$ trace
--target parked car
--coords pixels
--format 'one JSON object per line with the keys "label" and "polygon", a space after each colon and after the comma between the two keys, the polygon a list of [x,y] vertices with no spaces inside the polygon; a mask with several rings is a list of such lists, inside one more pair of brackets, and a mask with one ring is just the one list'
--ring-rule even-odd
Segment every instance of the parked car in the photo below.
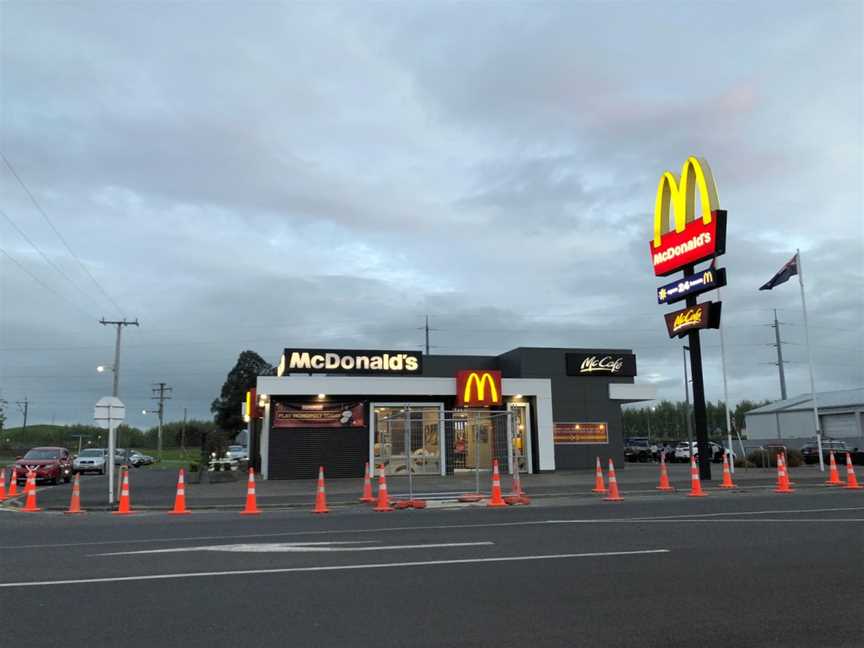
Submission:
{"label": "parked car", "polygon": [[624,452],[625,460],[629,462],[646,462],[652,460],[652,452],[648,442],[647,438],[636,437],[626,438],[624,444]]}
{"label": "parked car", "polygon": [[99,474],[105,474],[106,466],[107,449],[90,448],[84,450],[73,459],[73,472],[78,473],[95,472]]}
{"label": "parked car", "polygon": [[71,455],[68,449],[60,447],[37,447],[29,450],[24,456],[17,459],[14,465],[17,471],[17,478],[19,482],[25,482],[29,470],[35,471],[36,480],[50,481],[56,485],[62,479],[66,484],[70,481],[73,468]]}
{"label": "parked car", "polygon": [[[690,442],[685,441],[679,443],[674,450],[673,460],[680,462],[689,462],[691,457]],[[716,442],[710,441],[708,443],[711,453],[711,461],[717,463],[722,462],[725,448]],[[698,445],[696,441],[692,441],[692,450],[693,456],[698,457]],[[733,462],[736,456],[734,451],[730,451]]]}
{"label": "parked car", "polygon": [[129,465],[137,468],[145,464],[145,460],[142,454],[136,450],[130,450],[128,454],[128,459]]}
{"label": "parked car", "polygon": [[[839,461],[845,461],[845,454],[848,450],[845,441],[829,439],[822,439],[823,458],[827,463],[831,451],[835,452],[835,458]],[[818,445],[816,441],[812,441],[804,444],[801,449],[802,456],[806,464],[814,464],[818,462]]]}
{"label": "parked car", "polygon": [[229,445],[224,457],[232,461],[248,461],[249,457],[247,448],[241,445]]}

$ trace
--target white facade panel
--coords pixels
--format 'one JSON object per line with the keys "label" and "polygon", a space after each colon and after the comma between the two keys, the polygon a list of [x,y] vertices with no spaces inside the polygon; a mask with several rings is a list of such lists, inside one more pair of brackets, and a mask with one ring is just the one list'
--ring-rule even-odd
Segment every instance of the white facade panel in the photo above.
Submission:
{"label": "white facade panel", "polygon": [[656,385],[646,384],[609,383],[609,399],[630,402],[648,401],[657,399],[657,389]]}
{"label": "white facade panel", "polygon": [[852,438],[860,436],[855,413],[845,413],[843,414],[826,414],[821,416],[823,431],[824,436],[830,438]]}

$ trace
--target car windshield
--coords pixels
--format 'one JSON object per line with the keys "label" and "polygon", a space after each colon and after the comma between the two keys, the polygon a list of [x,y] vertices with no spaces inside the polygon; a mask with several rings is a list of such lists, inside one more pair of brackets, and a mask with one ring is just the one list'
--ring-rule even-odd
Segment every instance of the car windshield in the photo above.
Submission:
{"label": "car windshield", "polygon": [[31,459],[38,460],[55,459],[60,456],[60,450],[38,449],[31,449],[24,455],[23,459]]}
{"label": "car windshield", "polygon": [[97,449],[88,449],[82,451],[80,455],[82,457],[100,457],[104,455],[104,451]]}
{"label": "car windshield", "polygon": [[242,452],[243,448],[243,447],[238,445],[234,445],[228,447],[229,452]]}

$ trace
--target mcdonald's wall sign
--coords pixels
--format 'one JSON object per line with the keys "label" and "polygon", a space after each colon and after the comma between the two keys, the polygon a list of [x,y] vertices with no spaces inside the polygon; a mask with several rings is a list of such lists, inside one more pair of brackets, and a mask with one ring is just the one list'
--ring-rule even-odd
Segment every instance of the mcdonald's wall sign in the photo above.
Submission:
{"label": "mcdonald's wall sign", "polygon": [[496,370],[466,370],[457,372],[457,397],[456,402],[458,407],[484,407],[494,405],[500,405],[502,401],[501,372]]}
{"label": "mcdonald's wall sign", "polygon": [[[725,253],[726,235],[726,212],[720,209],[714,180],[710,169],[705,161],[695,157],[689,157],[685,163],[679,180],[669,171],[664,172],[659,183],[655,200],[654,221],[654,235],[649,244],[652,263],[656,276],[665,276],[685,267]],[[696,218],[695,203],[697,188],[702,210],[701,217]],[[670,206],[674,216],[674,222],[670,222]]]}

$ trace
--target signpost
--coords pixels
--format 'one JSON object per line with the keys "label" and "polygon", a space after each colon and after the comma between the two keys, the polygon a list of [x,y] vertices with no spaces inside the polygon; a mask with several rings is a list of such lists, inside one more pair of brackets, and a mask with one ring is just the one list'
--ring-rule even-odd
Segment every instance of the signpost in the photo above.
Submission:
{"label": "signpost", "polygon": [[106,459],[108,479],[108,501],[110,507],[114,505],[114,480],[115,466],[114,462],[116,445],[116,427],[125,419],[125,406],[117,397],[107,396],[100,399],[95,406],[94,418],[98,426],[108,430],[108,450]]}
{"label": "signpost", "polygon": [[[711,453],[708,446],[707,423],[701,355],[700,330],[720,327],[721,302],[697,303],[697,295],[726,284],[725,269],[715,269],[716,257],[725,253],[727,212],[720,209],[713,176],[706,161],[692,156],[684,163],[680,178],[668,171],[662,174],[655,199],[653,237],[649,244],[650,256],[655,275],[661,278],[682,270],[684,276],[678,281],[657,288],[658,304],[670,304],[685,298],[686,308],[664,315],[670,338],[687,336],[691,362],[695,424],[701,479],[711,479]],[[711,267],[696,271],[696,264],[711,259]],[[697,215],[695,208],[697,194],[700,200],[701,214]]]}

